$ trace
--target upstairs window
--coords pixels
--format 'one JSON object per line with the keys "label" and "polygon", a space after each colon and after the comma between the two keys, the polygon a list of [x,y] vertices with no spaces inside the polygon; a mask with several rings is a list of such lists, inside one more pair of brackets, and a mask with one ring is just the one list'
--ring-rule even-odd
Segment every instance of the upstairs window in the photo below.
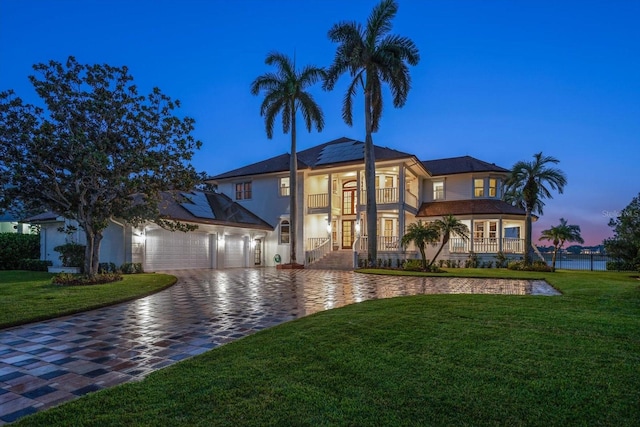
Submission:
{"label": "upstairs window", "polygon": [[252,183],[250,182],[242,182],[240,183],[236,183],[235,186],[235,196],[236,200],[252,199]]}
{"label": "upstairs window", "polygon": [[498,184],[498,180],[494,178],[489,178],[489,197],[493,198],[497,197],[498,191],[497,192]]}
{"label": "upstairs window", "polygon": [[484,179],[481,178],[477,178],[473,180],[474,184],[474,197],[479,198],[483,197],[485,196],[484,187]]}
{"label": "upstairs window", "polygon": [[283,220],[280,225],[280,244],[289,244],[290,242],[290,224],[288,220]]}
{"label": "upstairs window", "polygon": [[443,181],[439,181],[437,182],[433,182],[433,199],[434,201],[439,200],[444,200],[444,183]]}
{"label": "upstairs window", "polygon": [[290,178],[288,177],[284,177],[279,179],[279,196],[284,197],[289,196],[290,194]]}

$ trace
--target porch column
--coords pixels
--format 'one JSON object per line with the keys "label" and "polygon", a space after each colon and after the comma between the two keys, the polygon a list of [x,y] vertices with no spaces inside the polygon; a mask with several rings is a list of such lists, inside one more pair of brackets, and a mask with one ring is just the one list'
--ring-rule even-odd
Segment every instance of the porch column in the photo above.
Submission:
{"label": "porch column", "polygon": [[[330,172],[328,175],[327,191],[328,199],[328,213],[327,220],[329,225],[332,225],[332,201],[333,197],[332,188],[332,175]],[[331,232],[329,235],[329,247],[331,251],[333,248],[333,244],[332,237],[333,233]]]}
{"label": "porch column", "polygon": [[503,251],[503,225],[502,216],[499,217],[498,228],[498,239],[499,237],[498,244],[498,251],[501,252]]}
{"label": "porch column", "polygon": [[473,252],[474,250],[474,220],[475,219],[471,218],[470,223],[470,244],[469,248],[470,252]]}
{"label": "porch column", "polygon": [[400,205],[400,210],[404,210],[405,197],[406,187],[405,177],[406,175],[405,168],[403,164],[399,164],[399,180],[398,185],[399,197],[398,201]]}

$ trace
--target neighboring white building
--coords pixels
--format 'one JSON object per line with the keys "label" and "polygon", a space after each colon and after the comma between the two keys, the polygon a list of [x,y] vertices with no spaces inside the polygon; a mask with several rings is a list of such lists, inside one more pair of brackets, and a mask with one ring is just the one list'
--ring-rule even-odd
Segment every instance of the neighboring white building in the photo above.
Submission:
{"label": "neighboring white building", "polygon": [[[284,154],[211,177],[206,181],[218,187],[216,193],[183,193],[185,198],[180,204],[167,198],[160,208],[165,218],[198,225],[198,230],[189,233],[167,231],[152,223],[137,229],[114,221],[104,233],[100,262],[142,262],[146,271],[192,268],[216,268],[274,266],[277,254],[283,263],[288,263],[290,251],[289,182],[290,154]],[[466,242],[454,235],[440,258],[466,258],[471,253],[488,256],[523,253],[524,211],[501,200],[507,169],[467,156],[421,162],[415,155],[375,145],[377,218],[379,259],[394,259],[416,256],[412,247],[402,248],[399,242],[408,225],[419,220],[430,221],[451,213],[469,226],[472,238]],[[329,253],[359,252],[365,258],[367,245],[365,207],[367,190],[364,177],[363,142],[342,138],[298,152],[298,191],[297,262],[309,265]],[[69,236],[57,231],[66,221],[54,214],[44,214],[28,220],[42,225],[42,258],[60,263],[54,247],[68,240],[83,243],[83,232]],[[430,255],[435,254],[435,248],[430,248]]]}

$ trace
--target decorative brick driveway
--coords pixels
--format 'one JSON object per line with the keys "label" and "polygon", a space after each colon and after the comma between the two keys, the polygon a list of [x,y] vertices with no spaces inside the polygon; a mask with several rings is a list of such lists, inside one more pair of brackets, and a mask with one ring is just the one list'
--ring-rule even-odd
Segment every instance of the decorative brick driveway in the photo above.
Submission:
{"label": "decorative brick driveway", "polygon": [[265,269],[196,270],[168,272],[179,277],[178,283],[165,291],[134,301],[85,313],[0,331],[0,425],[14,421],[21,417],[95,391],[121,383],[140,379],[153,371],[268,327],[320,311],[366,300],[406,295],[441,293],[525,294],[558,295],[546,282],[532,282],[521,280],[422,278],[364,275],[351,272],[310,270],[282,271]]}

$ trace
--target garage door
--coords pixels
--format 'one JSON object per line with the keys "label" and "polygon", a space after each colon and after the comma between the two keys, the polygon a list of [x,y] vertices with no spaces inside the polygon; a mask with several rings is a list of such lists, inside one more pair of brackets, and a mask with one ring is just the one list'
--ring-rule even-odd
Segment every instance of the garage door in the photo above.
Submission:
{"label": "garage door", "polygon": [[146,233],[145,270],[150,271],[176,269],[207,268],[211,268],[209,238],[208,234],[203,233],[191,232],[186,233],[178,231],[172,232],[162,229],[148,230]]}
{"label": "garage door", "polygon": [[225,253],[224,260],[225,258],[224,268],[245,267],[245,244],[243,236],[225,236]]}

